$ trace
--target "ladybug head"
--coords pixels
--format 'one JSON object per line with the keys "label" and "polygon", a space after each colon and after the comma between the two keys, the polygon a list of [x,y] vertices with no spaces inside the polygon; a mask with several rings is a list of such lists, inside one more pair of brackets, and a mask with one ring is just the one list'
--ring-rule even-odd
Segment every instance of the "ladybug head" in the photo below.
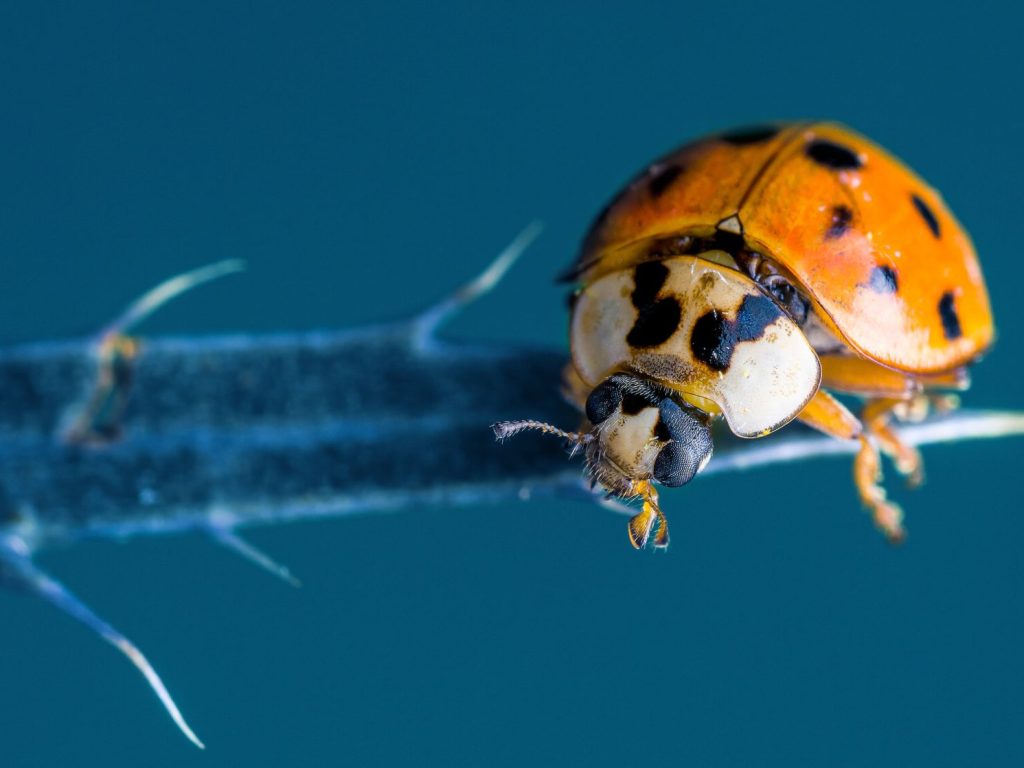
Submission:
{"label": "ladybug head", "polygon": [[639,484],[653,482],[672,487],[686,484],[705,466],[712,453],[712,441],[709,426],[693,409],[680,403],[670,394],[645,379],[625,374],[617,374],[606,379],[591,392],[586,403],[586,414],[592,428],[584,432],[566,432],[544,423],[529,421],[502,422],[493,426],[496,436],[505,439],[527,429],[534,429],[563,438],[572,443],[574,452],[582,447],[586,455],[588,466],[596,481],[612,493],[625,496],[634,495]]}
{"label": "ladybug head", "polygon": [[679,403],[676,398],[642,378],[621,374],[608,378],[593,390],[587,400],[586,412],[596,438],[587,448],[588,461],[602,485],[625,495],[637,481],[652,480],[664,486],[674,487],[686,484],[705,466],[711,456],[713,447],[709,426],[690,408]]}

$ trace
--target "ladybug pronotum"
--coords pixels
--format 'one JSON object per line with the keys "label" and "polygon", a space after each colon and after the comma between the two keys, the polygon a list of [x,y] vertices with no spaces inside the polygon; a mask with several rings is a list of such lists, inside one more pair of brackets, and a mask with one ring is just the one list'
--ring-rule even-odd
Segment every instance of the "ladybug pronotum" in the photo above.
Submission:
{"label": "ladybug pronotum", "polygon": [[[704,467],[712,453],[711,422],[722,417],[734,434],[749,438],[765,437],[795,418],[838,439],[860,441],[853,469],[857,491],[880,529],[894,541],[903,538],[902,513],[881,488],[880,451],[893,459],[896,469],[915,483],[922,479],[922,458],[891,429],[891,420],[917,418],[938,405],[946,408],[955,398],[938,394],[968,387],[967,369],[993,342],[993,322],[984,280],[971,241],[937,193],[898,160],[867,139],[840,125],[808,122],[743,129],[695,141],[652,164],[611,201],[594,222],[566,279],[577,284],[571,314],[571,361],[566,370],[565,392],[587,415],[580,433],[565,433],[548,426],[519,421],[520,428],[538,427],[582,443],[593,479],[613,494],[643,499],[642,509],[628,524],[633,546],[668,545],[668,531],[654,485],[682,486]],[[864,402],[859,419],[830,392],[860,397]]]}

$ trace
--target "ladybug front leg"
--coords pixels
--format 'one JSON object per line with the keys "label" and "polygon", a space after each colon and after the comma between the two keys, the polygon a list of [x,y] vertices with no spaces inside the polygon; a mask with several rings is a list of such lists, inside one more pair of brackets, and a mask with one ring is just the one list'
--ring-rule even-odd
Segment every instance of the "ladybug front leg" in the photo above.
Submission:
{"label": "ladybug front leg", "polygon": [[656,549],[666,549],[669,543],[668,522],[658,503],[658,494],[651,481],[640,481],[634,484],[632,492],[642,498],[643,504],[641,512],[631,518],[628,524],[628,532],[631,543],[637,549],[643,549],[647,544],[653,531],[654,535],[653,544]]}
{"label": "ladybug front leg", "polygon": [[806,424],[824,433],[843,440],[859,440],[861,446],[854,461],[854,477],[857,490],[862,502],[869,510],[877,527],[892,541],[901,541],[905,535],[902,524],[903,514],[900,507],[887,499],[886,493],[881,484],[882,477],[880,457],[877,442],[865,432],[862,423],[841,403],[821,388],[800,414],[799,419]]}

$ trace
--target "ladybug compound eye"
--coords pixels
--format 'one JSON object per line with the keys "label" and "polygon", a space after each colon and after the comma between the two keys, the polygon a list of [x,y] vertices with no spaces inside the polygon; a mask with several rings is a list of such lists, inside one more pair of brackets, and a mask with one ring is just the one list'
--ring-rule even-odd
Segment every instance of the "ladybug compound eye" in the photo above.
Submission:
{"label": "ladybug compound eye", "polygon": [[668,441],[659,452],[654,463],[653,476],[656,481],[668,487],[677,487],[687,483],[706,466],[712,455],[713,445],[710,430],[707,425],[672,400],[667,398],[659,405],[659,422],[655,432],[659,437]]}
{"label": "ladybug compound eye", "polygon": [[623,391],[614,377],[604,381],[593,390],[586,400],[585,410],[587,418],[595,427],[604,422],[613,415],[622,403]]}
{"label": "ladybug compound eye", "polygon": [[613,486],[638,480],[653,479],[666,486],[678,486],[689,482],[704,466],[711,456],[712,446],[710,431],[702,419],[656,385],[643,378],[619,373],[605,380],[592,391],[586,402],[587,417],[595,427],[596,441],[594,454],[600,475]]}
{"label": "ladybug compound eye", "polygon": [[635,416],[645,409],[657,407],[665,395],[648,381],[628,374],[618,374],[610,377],[597,386],[588,397],[585,406],[586,416],[593,426],[597,426],[604,423],[620,409],[623,417]]}

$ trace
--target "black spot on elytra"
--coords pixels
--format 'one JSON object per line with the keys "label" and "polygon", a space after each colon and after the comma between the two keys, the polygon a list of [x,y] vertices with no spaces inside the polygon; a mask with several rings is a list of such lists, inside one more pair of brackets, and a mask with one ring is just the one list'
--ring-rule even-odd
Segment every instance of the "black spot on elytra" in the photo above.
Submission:
{"label": "black spot on elytra", "polygon": [[631,295],[633,306],[639,309],[646,305],[654,303],[658,294],[668,277],[669,269],[664,263],[657,261],[640,263],[635,269],[634,276],[635,287]]}
{"label": "black spot on elytra", "polygon": [[648,182],[648,190],[653,198],[657,198],[661,196],[667,191],[683,172],[683,166],[676,164],[672,164],[657,170],[651,177]]}
{"label": "black spot on elytra", "polygon": [[670,297],[645,306],[640,309],[637,319],[627,335],[626,340],[629,345],[635,348],[645,348],[658,346],[668,341],[678,328],[681,318],[681,308],[677,299]]}
{"label": "black spot on elytra", "polygon": [[720,135],[720,139],[735,146],[743,146],[767,141],[777,135],[779,130],[776,126],[765,125],[763,126],[753,126],[739,129],[727,132]]}
{"label": "black spot on elytra", "polygon": [[848,148],[830,141],[822,139],[815,139],[806,146],[806,154],[813,160],[819,164],[834,170],[859,169],[863,164],[857,154]]}
{"label": "black spot on elytra", "polygon": [[853,218],[853,214],[850,208],[844,205],[837,205],[832,208],[830,224],[826,231],[825,236],[828,239],[834,239],[840,237],[846,233],[849,228]]}
{"label": "black spot on elytra", "polygon": [[779,315],[778,307],[767,297],[761,295],[751,296],[747,295],[744,299],[734,322],[738,333],[738,341],[751,341],[760,337],[768,326],[776,320]]}
{"label": "black spot on elytra", "polygon": [[962,330],[960,322],[955,306],[955,295],[950,291],[946,291],[942,296],[939,302],[938,309],[946,339],[951,341],[962,337]]}
{"label": "black spot on elytra", "polygon": [[871,272],[868,283],[868,287],[874,292],[882,294],[892,294],[898,292],[898,279],[896,271],[891,267],[883,265],[874,267]]}
{"label": "black spot on elytra", "polygon": [[717,310],[711,310],[696,321],[691,336],[691,350],[696,358],[715,370],[727,370],[730,361],[734,344],[730,344],[729,323]]}
{"label": "black spot on elytra", "polygon": [[911,199],[916,209],[927,225],[936,239],[940,238],[941,234],[940,225],[934,213],[925,201],[916,194],[912,194]]}
{"label": "black spot on elytra", "polygon": [[669,269],[661,262],[647,262],[637,266],[634,274],[635,286],[631,296],[632,304],[638,309],[638,316],[626,339],[627,343],[634,347],[652,347],[661,345],[670,338],[678,327],[681,317],[681,308],[674,296],[658,300],[657,295],[668,276]]}
{"label": "black spot on elytra", "polygon": [[744,299],[735,320],[729,320],[716,310],[711,310],[698,319],[694,326],[691,337],[691,350],[695,358],[713,370],[724,371],[729,368],[736,345],[741,342],[752,341],[760,338],[766,328],[779,317],[780,311],[771,299],[763,295],[751,296],[747,295]]}

